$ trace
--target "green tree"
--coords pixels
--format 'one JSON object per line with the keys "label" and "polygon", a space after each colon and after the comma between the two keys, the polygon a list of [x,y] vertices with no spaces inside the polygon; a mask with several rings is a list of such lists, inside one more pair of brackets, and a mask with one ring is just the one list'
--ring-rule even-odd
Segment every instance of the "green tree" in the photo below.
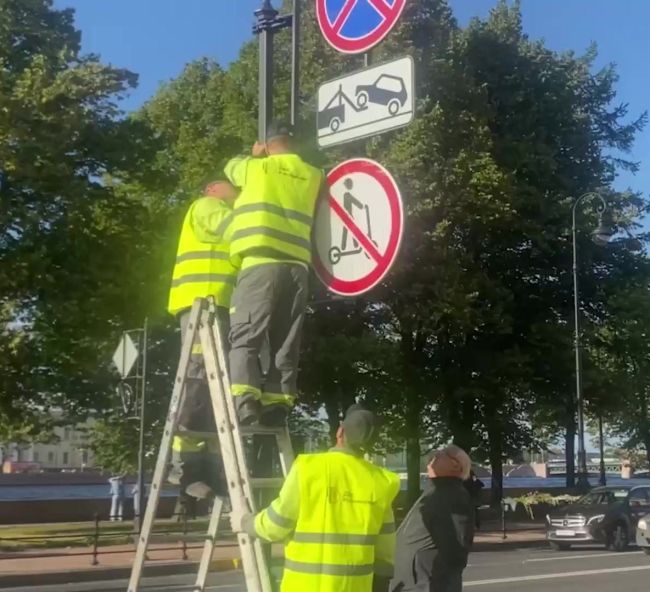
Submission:
{"label": "green tree", "polygon": [[18,425],[30,416],[36,433],[43,408],[69,401],[86,409],[100,400],[108,377],[103,359],[105,342],[114,329],[109,323],[120,315],[121,297],[113,287],[123,270],[115,260],[117,223],[137,217],[137,207],[116,198],[111,188],[100,179],[115,170],[129,170],[136,152],[130,150],[131,140],[138,127],[120,119],[118,101],[137,82],[134,73],[101,64],[96,56],[80,55],[80,34],[74,27],[72,10],[55,10],[50,0],[1,0],[0,9],[0,165],[5,177],[0,194],[0,309],[3,313],[0,346],[0,409],[4,420]]}

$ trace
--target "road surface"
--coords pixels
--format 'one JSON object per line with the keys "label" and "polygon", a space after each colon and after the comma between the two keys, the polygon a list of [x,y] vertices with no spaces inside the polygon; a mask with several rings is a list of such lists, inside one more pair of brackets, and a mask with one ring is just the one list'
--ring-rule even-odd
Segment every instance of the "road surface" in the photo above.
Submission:
{"label": "road surface", "polygon": [[[620,554],[607,552],[602,549],[577,549],[567,552],[555,552],[542,547],[538,548],[493,550],[473,553],[470,557],[470,564],[465,573],[464,591],[469,592],[520,592],[525,585],[526,592],[611,592],[619,590],[623,592],[648,592],[650,588],[650,557],[635,549]],[[3,592],[9,590],[13,592],[126,592],[127,581],[108,581],[48,586],[9,588],[0,588]],[[140,592],[191,592],[191,579],[187,576],[167,576],[145,580]],[[240,572],[227,572],[212,575],[206,592],[245,592]]]}

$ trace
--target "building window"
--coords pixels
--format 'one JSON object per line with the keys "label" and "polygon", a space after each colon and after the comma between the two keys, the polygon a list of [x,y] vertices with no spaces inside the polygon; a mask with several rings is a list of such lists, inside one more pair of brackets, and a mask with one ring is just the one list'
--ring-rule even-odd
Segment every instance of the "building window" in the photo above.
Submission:
{"label": "building window", "polygon": [[54,453],[50,451],[49,453],[48,451],[48,462],[53,463],[54,461]]}
{"label": "building window", "polygon": [[84,450],[82,453],[82,464],[85,465],[88,463],[88,452]]}
{"label": "building window", "polygon": [[71,437],[72,430],[70,427],[66,427],[64,430],[64,440],[68,441]]}
{"label": "building window", "polygon": [[63,452],[63,465],[67,465],[68,463],[69,457],[69,453],[67,452]]}
{"label": "building window", "polygon": [[34,462],[39,462],[39,456],[38,452],[34,452],[33,457]]}

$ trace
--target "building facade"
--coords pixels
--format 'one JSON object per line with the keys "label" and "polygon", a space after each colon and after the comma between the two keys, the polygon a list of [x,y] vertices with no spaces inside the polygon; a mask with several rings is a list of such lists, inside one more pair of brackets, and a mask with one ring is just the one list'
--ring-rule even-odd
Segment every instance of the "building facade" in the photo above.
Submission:
{"label": "building facade", "polygon": [[[46,443],[35,442],[31,443],[22,443],[10,442],[1,444],[3,472],[13,472],[11,467],[28,465],[30,470],[75,470],[80,471],[94,467],[94,458],[88,443],[90,430],[93,426],[94,420],[90,418],[83,422],[68,426],[54,427],[52,440]],[[60,412],[53,411],[56,420],[60,420]]]}

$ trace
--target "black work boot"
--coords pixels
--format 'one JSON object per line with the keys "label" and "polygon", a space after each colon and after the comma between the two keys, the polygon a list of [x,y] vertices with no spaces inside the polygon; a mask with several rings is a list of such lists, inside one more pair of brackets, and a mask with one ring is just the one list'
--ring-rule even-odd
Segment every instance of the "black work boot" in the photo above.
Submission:
{"label": "black work boot", "polygon": [[261,404],[252,396],[246,396],[241,398],[241,401],[237,401],[237,397],[235,402],[238,402],[237,409],[237,413],[240,426],[249,426],[260,422],[260,412]]}
{"label": "black work boot", "polygon": [[287,424],[287,420],[290,409],[285,403],[274,403],[273,404],[262,406],[260,421],[261,425],[268,427],[285,427]]}

